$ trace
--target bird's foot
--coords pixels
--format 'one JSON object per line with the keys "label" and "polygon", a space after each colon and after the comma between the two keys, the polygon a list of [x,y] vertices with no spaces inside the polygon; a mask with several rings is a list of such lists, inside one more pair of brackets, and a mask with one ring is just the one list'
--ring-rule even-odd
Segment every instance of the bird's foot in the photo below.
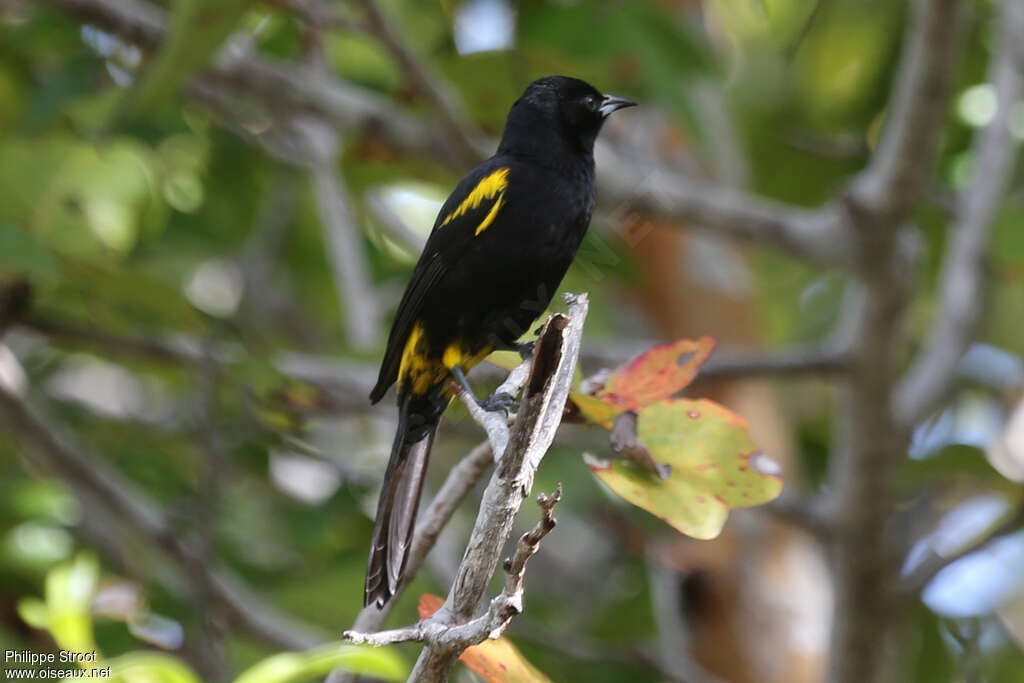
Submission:
{"label": "bird's foot", "polygon": [[491,395],[482,400],[478,401],[478,405],[484,410],[488,412],[503,412],[507,413],[518,404],[514,396],[504,392],[491,394]]}
{"label": "bird's foot", "polygon": [[532,357],[536,346],[536,340],[520,343],[515,343],[512,348],[519,354],[523,361]]}

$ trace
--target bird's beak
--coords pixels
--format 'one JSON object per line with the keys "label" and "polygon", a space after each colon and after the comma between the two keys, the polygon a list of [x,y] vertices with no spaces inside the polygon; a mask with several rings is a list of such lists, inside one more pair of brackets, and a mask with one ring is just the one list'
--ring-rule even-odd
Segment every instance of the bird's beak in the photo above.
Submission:
{"label": "bird's beak", "polygon": [[636,103],[628,99],[622,97],[611,95],[605,95],[599,110],[600,114],[605,118],[615,111],[627,107],[636,106]]}

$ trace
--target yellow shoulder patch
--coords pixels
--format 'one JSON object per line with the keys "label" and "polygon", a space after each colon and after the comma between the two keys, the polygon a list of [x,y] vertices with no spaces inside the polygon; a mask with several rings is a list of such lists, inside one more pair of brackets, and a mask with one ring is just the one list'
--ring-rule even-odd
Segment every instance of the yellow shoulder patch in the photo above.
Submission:
{"label": "yellow shoulder patch", "polygon": [[446,225],[456,218],[465,214],[469,211],[477,208],[486,200],[495,199],[493,206],[475,230],[475,235],[479,235],[494,221],[504,201],[503,196],[508,183],[509,168],[499,168],[482,179],[456,208],[443,219],[441,226]]}

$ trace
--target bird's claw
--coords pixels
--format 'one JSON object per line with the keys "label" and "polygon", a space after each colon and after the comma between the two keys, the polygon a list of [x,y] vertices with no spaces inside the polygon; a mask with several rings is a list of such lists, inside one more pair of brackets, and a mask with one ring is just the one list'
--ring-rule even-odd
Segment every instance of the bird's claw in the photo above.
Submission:
{"label": "bird's claw", "polygon": [[484,410],[488,412],[508,412],[518,404],[514,396],[504,392],[492,394],[477,403]]}
{"label": "bird's claw", "polygon": [[536,340],[515,344],[515,349],[523,360],[526,360],[533,356],[536,344]]}

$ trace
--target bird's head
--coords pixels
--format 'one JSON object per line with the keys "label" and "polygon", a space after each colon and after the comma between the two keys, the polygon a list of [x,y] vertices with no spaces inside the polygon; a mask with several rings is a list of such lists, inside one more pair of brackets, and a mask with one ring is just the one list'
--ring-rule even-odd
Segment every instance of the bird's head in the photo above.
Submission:
{"label": "bird's head", "polygon": [[530,141],[539,141],[554,135],[579,151],[591,153],[596,138],[606,118],[616,110],[626,107],[635,106],[635,102],[617,96],[604,94],[582,80],[564,76],[548,76],[532,82],[510,110],[501,147],[513,149]]}

